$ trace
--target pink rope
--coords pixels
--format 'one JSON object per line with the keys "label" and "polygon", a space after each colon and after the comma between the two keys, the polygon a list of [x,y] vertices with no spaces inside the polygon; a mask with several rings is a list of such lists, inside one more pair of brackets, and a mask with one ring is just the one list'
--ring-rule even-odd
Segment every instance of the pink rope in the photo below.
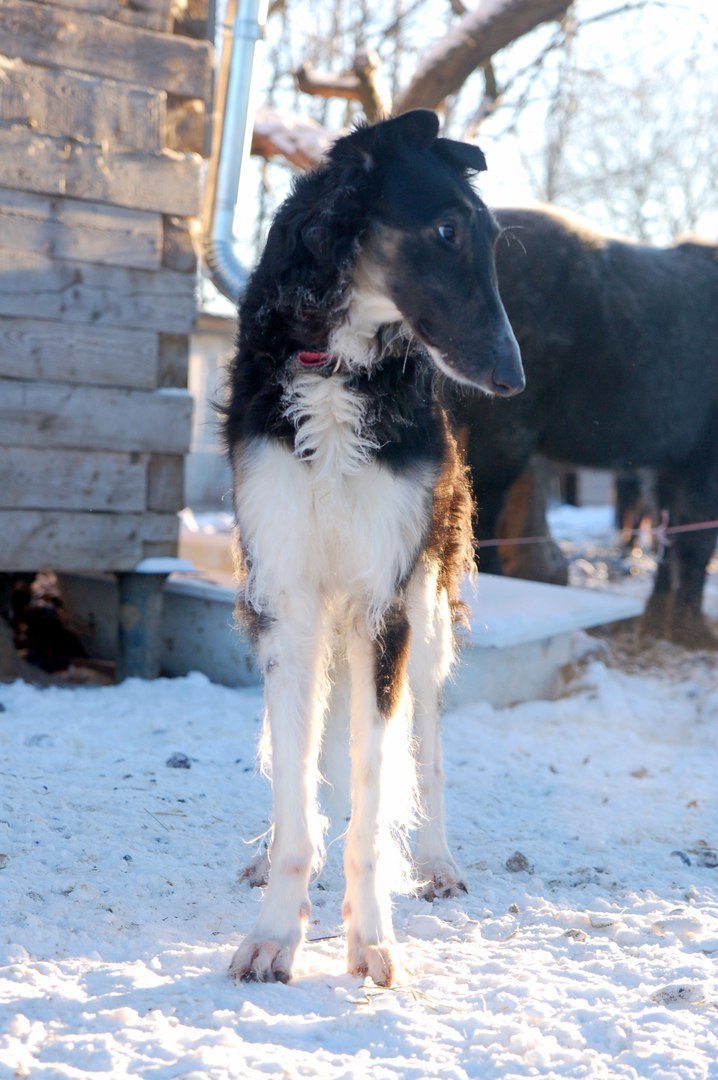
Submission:
{"label": "pink rope", "polygon": [[[661,524],[644,530],[640,529],[635,529],[630,532],[631,537],[636,537],[646,532],[657,537],[659,542],[660,555],[666,546],[670,546],[669,536],[673,534],[692,532],[718,528],[718,520],[714,520],[676,525],[668,525],[668,512],[663,510],[661,516]],[[531,537],[510,537],[502,539],[479,540],[474,543],[477,548],[488,547],[511,546],[553,542],[553,538],[549,536],[535,536]]]}

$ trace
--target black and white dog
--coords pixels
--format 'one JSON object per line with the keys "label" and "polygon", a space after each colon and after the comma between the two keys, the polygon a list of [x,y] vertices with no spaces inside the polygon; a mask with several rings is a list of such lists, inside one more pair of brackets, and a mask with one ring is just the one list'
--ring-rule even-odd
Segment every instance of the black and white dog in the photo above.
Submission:
{"label": "black and white dog", "polygon": [[318,809],[319,753],[330,697],[346,699],[350,721],[352,811],[345,842],[345,901],[349,971],[389,986],[396,972],[388,881],[397,852],[390,841],[395,733],[410,747],[412,711],[420,811],[414,855],[416,876],[427,896],[452,895],[464,887],[445,838],[439,724],[440,696],[454,657],[453,624],[460,607],[459,581],[472,564],[471,502],[466,474],[439,395],[437,372],[491,394],[510,396],[524,387],[519,350],[497,293],[493,251],[499,228],[466,177],[485,168],[483,153],[474,146],[439,138],[436,114],[421,110],[354,131],[334,144],[321,166],[296,180],[291,194],[279,210],[241,305],[225,430],[231,458],[242,579],[239,608],[254,639],[265,680],[265,722],[271,754],[274,812],[267,885],[257,925],[236,952],[229,971],[236,979],[288,981],[309,911],[308,881],[322,854],[322,818]]}

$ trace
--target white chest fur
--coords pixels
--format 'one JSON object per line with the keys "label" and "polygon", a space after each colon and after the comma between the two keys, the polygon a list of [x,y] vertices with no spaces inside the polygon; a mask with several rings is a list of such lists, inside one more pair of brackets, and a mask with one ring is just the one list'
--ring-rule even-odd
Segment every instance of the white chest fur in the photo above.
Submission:
{"label": "white chest fur", "polygon": [[315,372],[306,372],[296,376],[286,390],[284,400],[284,412],[296,428],[295,454],[312,465],[316,477],[336,480],[356,473],[370,458],[377,445],[367,422],[367,402],[365,396],[348,387],[344,378],[339,375],[324,377]]}
{"label": "white chest fur", "polygon": [[370,622],[380,619],[394,597],[398,582],[406,578],[424,541],[430,514],[434,470],[425,466],[399,474],[382,465],[372,454],[376,446],[366,426],[366,401],[349,390],[341,379],[313,374],[299,375],[287,400],[287,413],[298,427],[295,451],[273,439],[259,439],[237,450],[235,461],[235,506],[242,545],[251,565],[247,597],[256,610],[271,610],[273,598],[283,591],[308,588],[347,598],[365,609]]}

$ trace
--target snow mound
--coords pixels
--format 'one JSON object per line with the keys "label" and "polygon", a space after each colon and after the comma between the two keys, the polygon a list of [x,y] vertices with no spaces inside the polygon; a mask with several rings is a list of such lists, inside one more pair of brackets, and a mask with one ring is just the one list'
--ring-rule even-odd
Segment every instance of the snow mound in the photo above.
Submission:
{"label": "snow mound", "polygon": [[470,895],[429,905],[410,896],[396,899],[395,924],[411,980],[387,992],[344,974],[339,844],[332,845],[322,879],[312,887],[313,913],[297,979],[290,985],[232,985],[225,972],[234,949],[256,916],[260,893],[236,882],[266,827],[270,791],[254,766],[261,703],[258,692],[215,686],[199,675],[112,687],[40,690],[21,683],[0,687],[0,1075],[62,1078],[139,1076],[162,1078],[289,1077],[372,1078],[645,1077],[684,1080],[714,1075],[718,1056],[715,968],[718,945],[715,791],[718,693],[707,681],[675,682],[654,673],[621,673],[594,658],[569,682],[564,698],[496,710],[482,703],[451,712],[445,723],[448,819],[453,849],[466,871]]}

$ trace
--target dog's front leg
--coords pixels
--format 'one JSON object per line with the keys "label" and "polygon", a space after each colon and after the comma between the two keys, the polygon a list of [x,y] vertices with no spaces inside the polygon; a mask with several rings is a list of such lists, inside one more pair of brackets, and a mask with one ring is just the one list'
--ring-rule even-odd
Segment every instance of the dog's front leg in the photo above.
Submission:
{"label": "dog's front leg", "polygon": [[258,655],[265,677],[265,718],[270,738],[274,821],[268,880],[257,924],[235,953],[229,971],[236,980],[286,982],[291,978],[293,963],[310,910],[308,895],[309,876],[322,842],[321,821],[317,807],[318,755],[326,699],[325,676],[326,661],[319,601],[302,595],[291,600],[284,596],[277,614],[264,619],[258,643]]}
{"label": "dog's front leg", "polygon": [[412,645],[409,663],[409,675],[414,701],[414,730],[419,791],[423,812],[416,830],[414,852],[419,893],[424,899],[448,898],[467,891],[462,874],[450,852],[445,832],[444,777],[442,762],[441,729],[442,690],[454,659],[452,619],[446,591],[437,584],[437,567],[418,566],[408,589],[408,608],[412,631]]}
{"label": "dog's front leg", "polygon": [[388,862],[394,854],[387,803],[387,787],[392,784],[392,762],[386,760],[387,737],[391,723],[401,723],[401,712],[409,707],[406,672],[409,626],[403,609],[389,613],[383,635],[378,640],[355,626],[348,636],[348,654],[351,676],[351,778],[352,812],[345,845],[346,890],[343,911],[347,927],[348,970],[358,976],[369,975],[377,985],[391,986],[397,972],[389,888]]}

